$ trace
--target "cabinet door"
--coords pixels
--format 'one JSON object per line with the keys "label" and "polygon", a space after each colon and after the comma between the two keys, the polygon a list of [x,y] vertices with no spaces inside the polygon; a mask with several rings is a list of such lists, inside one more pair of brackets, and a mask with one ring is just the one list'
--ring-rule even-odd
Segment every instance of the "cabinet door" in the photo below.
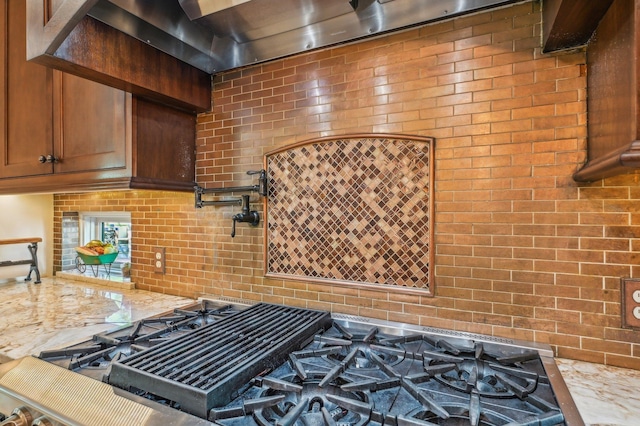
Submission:
{"label": "cabinet door", "polygon": [[53,155],[52,92],[52,70],[26,61],[26,14],[24,1],[5,1],[1,7],[0,31],[2,58],[0,81],[3,86],[0,110],[2,117],[1,126],[2,134],[0,142],[0,177],[14,177],[47,174],[52,172],[52,163],[39,163],[39,156]]}
{"label": "cabinet door", "polygon": [[132,188],[187,190],[192,191],[195,184],[195,156],[196,116],[179,110],[142,99],[136,97],[133,102],[134,132],[134,170]]}
{"label": "cabinet door", "polygon": [[55,142],[55,151],[59,161],[54,165],[56,173],[65,173],[85,171],[122,169],[126,167],[127,143],[130,133],[128,122],[130,115],[127,105],[128,94],[123,91],[68,74],[56,71],[54,92]]}

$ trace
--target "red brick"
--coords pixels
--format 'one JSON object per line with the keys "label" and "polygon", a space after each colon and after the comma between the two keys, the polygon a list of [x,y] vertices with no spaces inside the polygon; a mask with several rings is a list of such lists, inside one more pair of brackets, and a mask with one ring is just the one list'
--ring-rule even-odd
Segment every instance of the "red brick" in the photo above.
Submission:
{"label": "red brick", "polygon": [[[436,235],[435,296],[398,291],[363,291],[343,286],[264,277],[264,236],[262,222],[257,229],[242,228],[233,242],[228,235],[230,208],[193,209],[193,194],[149,191],[125,191],[107,194],[58,194],[54,196],[54,241],[60,241],[60,216],[63,211],[131,211],[137,232],[146,236],[135,243],[134,270],[140,288],[195,297],[201,293],[311,307],[420,324],[549,342],[561,356],[639,369],[640,344],[631,332],[620,328],[619,276],[640,276],[640,206],[637,174],[611,178],[589,184],[576,184],[570,177],[587,158],[585,49],[540,54],[541,11],[539,2],[525,2],[351,44],[302,54],[213,76],[213,110],[197,117],[197,182],[202,185],[229,185],[247,182],[246,171],[263,167],[264,153],[315,137],[374,132],[399,132],[436,137],[435,214],[432,220]],[[159,244],[176,249],[169,273],[161,277],[151,272],[151,248]],[[54,250],[56,268],[60,251]]]}

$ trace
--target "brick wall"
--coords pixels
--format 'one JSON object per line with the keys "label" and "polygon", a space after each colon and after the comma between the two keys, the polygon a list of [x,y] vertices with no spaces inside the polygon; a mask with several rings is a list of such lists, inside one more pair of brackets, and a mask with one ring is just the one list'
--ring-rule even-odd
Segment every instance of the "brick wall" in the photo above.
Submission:
{"label": "brick wall", "polygon": [[[256,229],[240,224],[236,238],[230,239],[231,216],[238,209],[227,207],[193,209],[193,195],[161,192],[129,192],[56,196],[56,225],[63,210],[95,208],[131,210],[134,233],[133,278],[140,288],[188,296],[213,294],[345,312],[392,320],[550,343],[559,356],[640,369],[640,337],[637,332],[621,329],[620,277],[639,277],[640,229],[638,176],[623,176],[578,186],[570,177],[586,157],[586,86],[584,49],[543,55],[540,50],[541,15],[539,2],[526,2],[363,42],[296,56],[215,76],[213,112],[199,116],[197,181],[205,187],[256,183],[244,172],[262,167],[263,154],[275,148],[314,137],[367,132],[404,133],[436,137],[436,297],[425,297],[264,278],[262,225]],[[167,246],[167,275],[152,273],[151,247]]]}

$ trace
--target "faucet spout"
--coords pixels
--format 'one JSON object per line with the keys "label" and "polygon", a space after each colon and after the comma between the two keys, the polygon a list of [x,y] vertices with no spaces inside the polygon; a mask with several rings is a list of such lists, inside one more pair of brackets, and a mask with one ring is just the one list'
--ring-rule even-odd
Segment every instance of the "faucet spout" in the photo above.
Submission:
{"label": "faucet spout", "polygon": [[254,210],[250,210],[250,206],[249,195],[242,195],[242,212],[234,215],[232,218],[233,221],[231,237],[235,237],[236,222],[244,223],[248,223],[252,226],[257,226],[260,221],[260,217],[258,212]]}

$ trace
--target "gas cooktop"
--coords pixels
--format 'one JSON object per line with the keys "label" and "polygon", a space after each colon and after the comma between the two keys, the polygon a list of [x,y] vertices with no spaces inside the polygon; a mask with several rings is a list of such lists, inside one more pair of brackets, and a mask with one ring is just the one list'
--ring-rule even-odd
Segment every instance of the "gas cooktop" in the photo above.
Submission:
{"label": "gas cooktop", "polygon": [[[172,410],[211,425],[503,425],[584,425],[554,361],[550,346],[373,319],[263,303],[252,306],[238,301],[203,300],[198,303],[109,332],[96,335],[91,341],[60,350],[42,352],[39,357],[53,368],[64,369],[70,374],[94,379],[114,392],[144,405]],[[60,422],[51,424],[85,424]]]}

